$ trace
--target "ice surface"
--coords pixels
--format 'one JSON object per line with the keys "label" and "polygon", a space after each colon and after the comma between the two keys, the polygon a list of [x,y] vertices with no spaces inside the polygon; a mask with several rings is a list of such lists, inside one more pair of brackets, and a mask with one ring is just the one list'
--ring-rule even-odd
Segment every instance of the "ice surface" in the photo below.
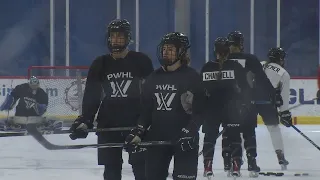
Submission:
{"label": "ice surface", "polygon": [[[0,179],[3,180],[89,180],[102,180],[103,167],[97,165],[96,156],[96,149],[50,151],[45,149],[30,136],[25,137],[4,137],[0,138]],[[280,177],[274,177],[280,180],[290,180],[294,179],[313,180],[320,180],[320,165],[319,167],[320,152],[299,134],[292,129],[281,127],[284,137],[286,157],[290,163],[288,167],[289,170],[284,172],[286,176]],[[279,172],[280,170],[271,142],[268,132],[265,126],[260,126],[257,128],[258,150],[258,164],[264,172],[272,171],[273,172]],[[214,166],[215,179],[223,180],[233,178],[227,178],[224,172],[222,171],[223,167],[221,155],[221,138],[217,140],[216,152],[214,162]],[[92,143],[96,143],[96,136],[92,134],[86,140],[70,141],[67,135],[50,135],[46,138],[56,144],[71,144]],[[302,126],[296,126],[299,128],[316,143],[320,145],[320,126]],[[130,167],[127,163],[128,156],[124,153],[125,162],[123,166],[123,180],[134,180]],[[202,157],[199,157],[199,164],[198,179],[206,179],[202,177],[203,170]],[[245,162],[242,172],[242,177],[237,179],[249,179],[246,169],[247,165]],[[309,177],[294,177],[293,173],[309,173]],[[258,176],[258,180],[269,179],[275,179],[271,177]]]}

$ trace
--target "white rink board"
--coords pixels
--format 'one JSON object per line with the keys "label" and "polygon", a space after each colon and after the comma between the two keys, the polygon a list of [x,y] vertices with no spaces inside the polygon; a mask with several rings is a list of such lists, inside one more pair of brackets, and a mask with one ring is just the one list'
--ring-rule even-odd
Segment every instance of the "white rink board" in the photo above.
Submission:
{"label": "white rink board", "polygon": [[[78,107],[77,96],[73,93],[76,92],[77,85],[71,84],[77,80],[75,79],[47,79],[45,80],[41,80],[42,86],[48,92],[50,104],[46,116],[54,116],[58,118],[72,119],[79,114],[77,107]],[[291,79],[291,90],[290,102],[291,106],[301,103],[304,105],[291,111],[294,116],[320,116],[320,111],[319,107],[320,101],[307,101],[314,98],[318,89],[316,79]],[[1,104],[5,99],[6,95],[17,85],[27,82],[27,79],[0,79],[0,98]],[[0,112],[0,117],[7,116],[7,112]],[[13,111],[9,113],[11,116],[15,113]],[[84,80],[82,86],[84,90]]]}

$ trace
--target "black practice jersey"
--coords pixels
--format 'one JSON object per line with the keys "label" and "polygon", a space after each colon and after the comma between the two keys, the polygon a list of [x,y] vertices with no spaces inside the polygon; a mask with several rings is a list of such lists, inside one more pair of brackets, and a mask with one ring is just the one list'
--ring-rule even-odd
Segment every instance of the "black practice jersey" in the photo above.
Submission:
{"label": "black practice jersey", "polygon": [[28,83],[24,83],[24,84],[19,85],[14,88],[11,93],[11,95],[14,99],[14,102],[19,101],[16,107],[16,111],[15,116],[22,116],[26,117],[31,116],[38,116],[35,110],[37,102],[39,104],[44,104],[48,106],[48,94],[41,88],[39,88],[35,91],[31,89]]}
{"label": "black practice jersey", "polygon": [[[149,140],[172,140],[178,137],[181,129],[192,125],[197,128],[201,126],[201,118],[199,122],[192,122],[198,120],[193,117],[198,115],[202,109],[204,95],[204,91],[201,85],[201,79],[199,74],[193,69],[184,65],[177,70],[170,72],[166,72],[161,68],[157,70],[149,76],[143,85],[142,102],[142,113],[138,123],[145,127],[150,127],[146,137]],[[180,96],[188,91],[194,94],[192,106],[192,114],[188,114],[183,108]]]}
{"label": "black practice jersey", "polygon": [[132,126],[136,124],[139,116],[140,108],[140,99],[141,83],[153,70],[152,61],[143,53],[133,51],[129,51],[126,57],[122,59],[114,59],[110,54],[97,57],[90,67],[87,78],[82,107],[83,116],[87,119],[93,121],[99,108],[99,112],[97,117],[98,127]]}
{"label": "black practice jersey", "polygon": [[266,75],[260,62],[256,56],[252,54],[244,53],[241,52],[237,53],[232,53],[228,56],[230,60],[234,60],[238,62],[244,67],[246,68],[247,72],[251,72],[253,75],[253,80],[252,84],[254,88],[256,97],[261,98],[270,98],[274,96],[275,95],[275,91],[270,81]]}
{"label": "black practice jersey", "polygon": [[239,101],[251,101],[246,96],[247,89],[249,88],[246,76],[246,72],[244,68],[236,61],[226,60],[221,64],[216,61],[211,61],[206,63],[203,67],[201,71],[203,85],[206,90],[208,98],[207,106],[211,107],[211,112],[216,112],[227,109],[230,104],[230,101],[234,102]]}

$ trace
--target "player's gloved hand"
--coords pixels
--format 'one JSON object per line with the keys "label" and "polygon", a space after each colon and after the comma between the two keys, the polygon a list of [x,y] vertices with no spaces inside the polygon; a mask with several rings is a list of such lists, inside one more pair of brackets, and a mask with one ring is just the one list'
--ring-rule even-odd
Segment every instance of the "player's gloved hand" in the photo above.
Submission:
{"label": "player's gloved hand", "polygon": [[91,120],[86,120],[83,116],[79,116],[74,122],[71,126],[70,130],[68,130],[72,133],[68,136],[73,140],[80,138],[86,138],[88,135],[88,129],[92,129],[94,125],[89,121]]}
{"label": "player's gloved hand", "polygon": [[185,151],[189,151],[195,149],[198,145],[198,141],[196,137],[194,132],[191,131],[186,128],[184,128],[181,130],[181,134],[177,142],[177,145],[180,150]]}
{"label": "player's gloved hand", "polygon": [[142,138],[144,135],[146,129],[141,125],[138,125],[138,126],[131,130],[129,134],[126,138],[124,143],[124,147],[123,147],[125,151],[133,153],[133,152],[137,152],[141,151],[141,147],[139,147],[139,143],[140,143]]}
{"label": "player's gloved hand", "polygon": [[287,127],[291,127],[292,125],[292,121],[291,112],[287,110],[287,111],[280,112],[280,122]]}
{"label": "player's gloved hand", "polygon": [[279,107],[283,105],[283,100],[281,94],[281,90],[280,89],[276,89],[276,91],[274,99],[274,105],[275,103],[276,107]]}

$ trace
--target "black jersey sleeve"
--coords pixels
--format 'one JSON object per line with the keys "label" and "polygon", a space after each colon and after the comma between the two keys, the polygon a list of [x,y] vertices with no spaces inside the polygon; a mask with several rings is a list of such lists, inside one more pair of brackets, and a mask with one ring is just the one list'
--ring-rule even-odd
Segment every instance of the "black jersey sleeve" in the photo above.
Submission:
{"label": "black jersey sleeve", "polygon": [[25,83],[23,84],[17,85],[11,92],[10,94],[14,99],[16,102],[19,98],[20,99],[21,96],[23,91],[27,90],[25,89],[26,85],[29,85]]}
{"label": "black jersey sleeve", "polygon": [[94,60],[89,69],[89,71],[87,77],[86,84],[83,97],[82,108],[82,116],[87,119],[93,122],[95,115],[97,112],[101,102],[102,89],[101,80],[102,79],[101,74],[101,68],[103,65],[102,61],[106,61],[107,60],[102,58],[104,57],[99,57],[95,60]]}
{"label": "black jersey sleeve", "polygon": [[201,75],[197,75],[192,79],[190,79],[193,85],[193,89],[192,92],[194,96],[193,95],[192,108],[192,115],[190,123],[188,125],[187,129],[191,130],[194,129],[197,131],[198,131],[203,124],[206,117],[205,116],[208,109],[207,101],[208,103],[208,101],[205,90],[202,80],[202,76]]}
{"label": "black jersey sleeve", "polygon": [[235,69],[237,73],[237,85],[238,85],[240,89],[239,93],[242,100],[248,101],[252,99],[249,98],[250,94],[248,94],[252,91],[250,91],[249,80],[251,79],[247,79],[247,72],[244,67],[240,64],[236,62],[235,63]]}
{"label": "black jersey sleeve", "polygon": [[144,128],[148,128],[151,124],[152,120],[152,114],[154,106],[153,97],[153,95],[150,89],[150,88],[152,85],[152,76],[149,76],[142,85],[142,92],[140,97],[141,99],[141,110],[138,122],[138,125],[140,125],[144,127]]}
{"label": "black jersey sleeve", "polygon": [[40,92],[40,99],[38,100],[39,102],[37,103],[42,104],[46,104],[44,105],[48,106],[48,98],[49,100],[48,95],[41,87]]}
{"label": "black jersey sleeve", "polygon": [[252,54],[249,58],[249,61],[247,61],[248,63],[246,65],[251,72],[255,75],[255,79],[259,85],[262,85],[264,89],[266,89],[269,93],[274,94],[274,89],[270,81],[265,73],[261,64],[257,57],[253,55]]}

